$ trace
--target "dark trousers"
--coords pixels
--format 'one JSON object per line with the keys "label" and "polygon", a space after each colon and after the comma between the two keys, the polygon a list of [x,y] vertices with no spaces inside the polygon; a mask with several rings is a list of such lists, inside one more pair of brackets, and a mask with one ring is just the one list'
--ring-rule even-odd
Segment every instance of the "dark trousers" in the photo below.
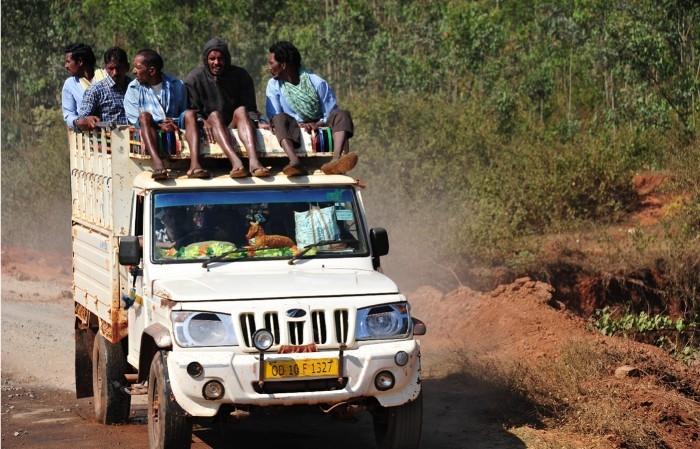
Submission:
{"label": "dark trousers", "polygon": [[[300,146],[301,140],[301,130],[297,121],[292,117],[285,113],[280,113],[271,118],[271,124],[274,130],[274,133],[280,143],[285,139],[289,139],[295,148]],[[354,131],[354,126],[351,115],[347,110],[336,109],[328,116],[327,124],[333,133],[344,131],[348,133],[348,138],[352,138]]]}

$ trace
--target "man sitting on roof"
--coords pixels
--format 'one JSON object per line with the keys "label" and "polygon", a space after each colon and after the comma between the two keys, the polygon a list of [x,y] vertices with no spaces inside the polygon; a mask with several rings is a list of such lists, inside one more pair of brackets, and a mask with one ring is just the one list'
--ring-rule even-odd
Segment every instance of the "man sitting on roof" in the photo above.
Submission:
{"label": "man sitting on roof", "polygon": [[129,69],[129,64],[126,52],[118,47],[112,47],[104,53],[105,70],[109,76],[96,83],[85,92],[82,102],[78,110],[79,118],[74,122],[81,130],[94,129],[99,121],[119,125],[126,125],[127,121],[124,109],[124,95],[131,78],[126,75]]}
{"label": "man sitting on roof", "polygon": [[135,78],[128,86],[124,99],[124,106],[127,119],[129,123],[141,129],[141,138],[146,149],[152,158],[153,168],[152,176],[154,180],[167,180],[168,174],[158,153],[157,138],[157,130],[164,132],[178,132],[180,128],[185,128],[185,137],[190,147],[191,159],[187,176],[195,178],[208,178],[212,175],[199,164],[197,120],[195,112],[187,109],[187,93],[183,82],[163,72],[163,60],[158,53],[150,49],[142,49],[135,55],[133,71]]}
{"label": "man sitting on roof", "polygon": [[106,72],[101,69],[95,69],[96,59],[91,47],[81,43],[68,45],[64,50],[64,66],[71,76],[64,82],[62,93],[62,108],[64,121],[69,128],[76,129],[75,121],[79,118],[78,109],[81,104],[84,93],[92,84],[106,77]]}
{"label": "man sitting on roof", "polygon": [[266,112],[271,121],[274,132],[290,161],[289,165],[282,171],[289,176],[304,175],[306,171],[293,149],[301,144],[300,126],[309,132],[323,126],[329,126],[332,132],[333,142],[333,160],[320,167],[325,174],[341,174],[351,170],[357,164],[357,154],[347,152],[346,141],[353,136],[354,127],[350,113],[338,108],[334,92],[324,79],[302,68],[301,63],[301,56],[297,48],[290,42],[280,41],[270,46],[268,58],[269,70],[273,77],[267,84],[266,95]]}
{"label": "man sitting on roof", "polygon": [[[260,118],[257,110],[253,80],[245,69],[231,64],[231,58],[227,44],[219,38],[213,38],[205,44],[203,51],[203,65],[192,70],[186,78],[190,107],[196,110],[199,117],[204,120],[204,131],[209,142],[217,142],[231,162],[232,166],[230,177],[237,178],[249,176],[265,177],[270,175],[270,171],[259,162],[255,148],[255,128],[250,116],[251,114],[256,121]],[[237,128],[240,139],[245,145],[249,161],[249,173],[236,152],[236,145],[229,131],[229,127]]]}

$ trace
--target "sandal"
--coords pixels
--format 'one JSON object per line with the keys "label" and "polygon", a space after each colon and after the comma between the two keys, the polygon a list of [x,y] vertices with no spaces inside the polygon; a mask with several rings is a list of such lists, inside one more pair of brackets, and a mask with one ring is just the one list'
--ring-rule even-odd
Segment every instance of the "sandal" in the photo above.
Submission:
{"label": "sandal", "polygon": [[344,174],[354,168],[358,161],[358,157],[356,153],[347,153],[335,161],[331,161],[321,166],[321,170],[327,175],[334,174]]}
{"label": "sandal", "polygon": [[167,170],[164,168],[162,169],[157,169],[153,170],[152,175],[151,174],[152,179],[156,181],[160,181],[168,179],[168,174]]}
{"label": "sandal", "polygon": [[245,168],[246,167],[238,167],[240,168],[235,168],[231,170],[229,176],[234,179],[247,177],[251,175],[250,174]]}
{"label": "sandal", "polygon": [[271,171],[264,167],[260,167],[252,171],[252,175],[256,177],[267,177],[271,176]]}
{"label": "sandal", "polygon": [[195,169],[187,172],[187,176],[188,178],[199,179],[207,179],[211,178],[211,174],[208,170],[201,168],[197,168]]}
{"label": "sandal", "polygon": [[282,170],[285,175],[289,177],[298,176],[304,176],[308,174],[307,170],[301,165],[293,165],[289,164],[291,165],[286,165]]}

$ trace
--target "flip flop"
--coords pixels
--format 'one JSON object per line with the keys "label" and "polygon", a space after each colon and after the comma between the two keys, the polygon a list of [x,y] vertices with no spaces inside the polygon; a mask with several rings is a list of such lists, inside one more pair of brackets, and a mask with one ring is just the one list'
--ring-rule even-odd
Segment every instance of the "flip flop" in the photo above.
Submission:
{"label": "flip flop", "polygon": [[252,175],[256,177],[267,177],[271,176],[271,171],[264,167],[260,167],[252,171]]}
{"label": "flip flop", "polygon": [[358,157],[356,153],[347,153],[339,158],[338,160],[332,161],[322,165],[321,169],[326,175],[333,174],[344,174],[349,171],[353,169],[356,165],[358,161]]}
{"label": "flip flop", "polygon": [[298,176],[303,176],[308,174],[307,170],[302,166],[300,165],[287,165],[282,170],[285,175],[289,177]]}
{"label": "flip flop", "polygon": [[230,173],[230,177],[235,179],[240,178],[242,178],[250,176],[250,173],[244,167],[240,167],[238,168],[232,169]]}
{"label": "flip flop", "polygon": [[187,176],[188,178],[199,179],[207,179],[211,178],[211,174],[208,170],[201,168],[197,168],[195,169],[187,172]]}
{"label": "flip flop", "polygon": [[166,169],[157,169],[153,171],[151,176],[154,181],[160,181],[168,179],[168,174]]}

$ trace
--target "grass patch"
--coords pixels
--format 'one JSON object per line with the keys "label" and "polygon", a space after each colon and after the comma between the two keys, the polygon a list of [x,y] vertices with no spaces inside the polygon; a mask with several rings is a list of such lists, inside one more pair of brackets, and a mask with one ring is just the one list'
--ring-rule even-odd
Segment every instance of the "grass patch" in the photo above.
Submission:
{"label": "grass patch", "polygon": [[552,361],[546,361],[535,366],[515,365],[507,375],[514,390],[533,404],[540,419],[549,425],[561,427],[577,433],[616,440],[622,447],[638,449],[654,449],[664,447],[659,435],[659,429],[629,412],[625,399],[614,389],[607,389],[599,380],[607,376],[612,368],[623,362],[623,356],[588,342],[580,341],[573,341],[564,345],[559,356]]}

